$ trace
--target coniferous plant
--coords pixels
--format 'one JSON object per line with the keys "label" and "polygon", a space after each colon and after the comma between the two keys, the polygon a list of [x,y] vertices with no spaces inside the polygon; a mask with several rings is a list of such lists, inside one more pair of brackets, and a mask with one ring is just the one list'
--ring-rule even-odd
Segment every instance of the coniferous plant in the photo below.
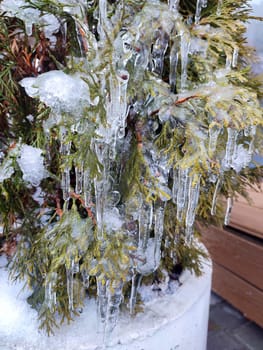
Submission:
{"label": "coniferous plant", "polygon": [[188,268],[197,274],[201,274],[201,259],[205,254],[195,242],[195,219],[207,223],[223,216],[217,196],[221,194],[228,199],[224,224],[228,223],[233,199],[237,193],[245,194],[246,183],[257,183],[261,175],[260,167],[249,168],[255,147],[259,147],[256,136],[262,126],[262,113],[258,100],[261,95],[261,83],[251,74],[250,65],[254,51],[246,45],[245,24],[250,17],[248,1],[196,0],[93,1],[75,0],[2,0],[0,4],[1,13],[0,24],[0,88],[1,124],[0,207],[4,241],[17,245],[9,266],[12,278],[26,279],[33,292],[28,301],[38,309],[42,327],[51,333],[58,314],[69,321],[82,304],[86,291],[97,296],[100,321],[107,335],[114,328],[121,303],[128,305],[130,312],[134,312],[138,287],[147,280],[159,281],[164,273],[173,279],[178,268]]}

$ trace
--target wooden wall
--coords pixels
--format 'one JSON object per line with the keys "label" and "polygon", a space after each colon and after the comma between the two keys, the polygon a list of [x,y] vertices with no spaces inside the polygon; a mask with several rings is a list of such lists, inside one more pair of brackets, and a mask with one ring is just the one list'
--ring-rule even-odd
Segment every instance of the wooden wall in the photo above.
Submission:
{"label": "wooden wall", "polygon": [[245,316],[263,327],[263,193],[258,193],[250,192],[254,202],[250,206],[245,200],[241,199],[235,204],[232,213],[230,227],[224,228],[211,227],[207,228],[202,228],[202,239],[210,253],[213,261],[213,290],[242,312]]}

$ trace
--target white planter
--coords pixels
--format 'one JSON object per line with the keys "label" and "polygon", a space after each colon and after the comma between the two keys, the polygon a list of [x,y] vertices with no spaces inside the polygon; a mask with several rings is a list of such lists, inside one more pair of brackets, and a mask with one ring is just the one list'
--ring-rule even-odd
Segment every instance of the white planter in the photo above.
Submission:
{"label": "white planter", "polygon": [[[204,274],[198,278],[185,271],[181,277],[182,286],[173,294],[158,296],[153,300],[145,305],[144,312],[133,318],[121,315],[117,326],[112,335],[110,350],[205,350],[206,346],[211,280],[212,270],[210,261],[203,264]],[[57,331],[55,336],[48,337],[38,331],[37,315],[35,311],[30,308],[25,299],[29,293],[16,294],[20,291],[21,285],[10,285],[7,281],[7,272],[0,268],[0,350],[79,350],[101,350],[101,336],[96,333],[96,309],[95,302],[89,301],[81,315],[70,325],[64,325]]]}

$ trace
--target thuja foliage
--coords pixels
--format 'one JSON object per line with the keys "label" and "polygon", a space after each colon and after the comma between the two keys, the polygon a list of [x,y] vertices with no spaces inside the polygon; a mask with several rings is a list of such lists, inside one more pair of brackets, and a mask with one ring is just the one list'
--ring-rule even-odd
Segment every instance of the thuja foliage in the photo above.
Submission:
{"label": "thuja foliage", "polygon": [[260,167],[248,168],[255,148],[261,148],[256,136],[262,129],[262,111],[258,101],[262,92],[261,82],[249,71],[254,52],[245,41],[245,24],[251,17],[247,0],[227,1],[214,0],[180,1],[136,0],[120,1],[66,1],[45,0],[11,1],[3,0],[0,4],[1,11],[0,24],[0,104],[1,108],[0,131],[1,160],[0,171],[0,208],[4,239],[17,243],[16,251],[9,263],[12,278],[25,279],[33,292],[28,301],[38,309],[42,327],[50,333],[57,322],[57,314],[69,321],[83,303],[86,291],[97,295],[99,316],[106,333],[110,333],[116,322],[119,307],[122,302],[128,305],[132,314],[135,307],[137,291],[144,278],[148,281],[165,274],[174,279],[178,269],[189,269],[199,275],[204,252],[192,237],[196,234],[195,219],[207,224],[223,218],[223,211],[217,198],[220,194],[227,198],[226,225],[229,219],[232,202],[238,192],[246,196],[246,186],[257,184],[262,174]]}

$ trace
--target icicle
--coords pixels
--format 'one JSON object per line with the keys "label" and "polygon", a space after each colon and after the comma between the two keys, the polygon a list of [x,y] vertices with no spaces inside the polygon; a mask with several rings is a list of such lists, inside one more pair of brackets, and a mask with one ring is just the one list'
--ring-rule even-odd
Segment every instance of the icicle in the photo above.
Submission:
{"label": "icicle", "polygon": [[125,135],[126,120],[127,112],[127,90],[129,78],[129,74],[128,71],[124,70],[120,70],[117,72],[118,86],[118,102],[116,106],[114,107],[117,109],[119,126],[118,135],[119,138],[123,138]]}
{"label": "icicle", "polygon": [[150,234],[150,228],[152,224],[153,212],[153,207],[152,202],[149,206],[149,204],[144,203],[141,208],[140,210],[139,219],[139,246],[142,250],[146,249]]}
{"label": "icicle", "polygon": [[121,280],[111,280],[109,284],[107,286],[107,314],[105,327],[104,342],[107,345],[110,335],[115,327],[117,323],[119,312],[119,308],[121,303],[123,299],[123,295],[122,291],[123,287],[123,281]]}
{"label": "icicle", "polygon": [[161,257],[161,246],[164,228],[164,208],[161,206],[159,206],[159,207],[155,209],[155,221],[154,234],[155,246],[154,257],[155,265],[154,269],[157,269],[159,265]]}
{"label": "icicle", "polygon": [[74,309],[74,269],[75,265],[74,258],[72,257],[70,257],[69,266],[66,266],[67,287],[68,301],[68,306],[70,311],[73,311]]}
{"label": "icicle", "polygon": [[178,14],[179,1],[181,0],[168,0],[169,5],[169,9],[176,14]]}
{"label": "icicle", "polygon": [[184,212],[187,204],[188,189],[189,177],[189,169],[185,169],[179,168],[178,173],[178,182],[177,201],[177,219],[180,223],[182,221]]}
{"label": "icicle", "polygon": [[81,273],[83,286],[87,289],[89,288],[89,277],[90,277],[86,269],[82,269]]}
{"label": "icicle", "polygon": [[199,23],[201,16],[201,12],[202,8],[206,8],[207,6],[207,0],[197,0],[196,6],[195,23],[195,24],[199,24]]}
{"label": "icicle", "polygon": [[177,200],[178,183],[178,171],[175,169],[173,169],[173,179],[172,196],[172,200],[175,205]]}
{"label": "icicle", "polygon": [[107,29],[108,20],[107,15],[107,0],[99,0],[99,20],[97,28],[98,32],[100,36],[100,40],[103,41],[104,41],[106,37],[105,32]]}
{"label": "icicle", "polygon": [[67,167],[66,167],[62,174],[61,183],[61,188],[63,193],[63,197],[64,201],[68,201],[70,197],[69,192],[70,194],[70,169]]}
{"label": "icicle", "polygon": [[218,16],[221,15],[221,11],[223,3],[223,0],[218,0],[217,11],[216,13]]}
{"label": "icicle", "polygon": [[45,303],[49,309],[53,312],[55,311],[56,301],[56,293],[55,289],[57,280],[57,273],[53,272],[48,275],[47,281],[45,287]]}
{"label": "icicle", "polygon": [[226,53],[226,63],[225,67],[227,71],[228,69],[228,72],[231,68],[232,62],[232,56],[230,54]]}
{"label": "icicle", "polygon": [[200,188],[200,176],[196,175],[196,176],[191,177],[191,181],[189,182],[188,203],[188,204],[185,223],[186,227],[186,239],[188,240],[191,238],[192,234],[192,228],[194,223],[196,210],[197,208],[199,198]]}
{"label": "icicle", "polygon": [[239,48],[237,47],[235,47],[233,51],[232,62],[232,66],[233,68],[237,67],[238,58],[239,52]]}
{"label": "icicle", "polygon": [[208,152],[210,156],[212,156],[216,150],[217,143],[218,137],[221,131],[221,129],[216,125],[212,126],[214,127],[209,128],[209,145]]}
{"label": "icicle", "polygon": [[91,202],[91,185],[90,172],[89,170],[85,170],[83,174],[83,186],[84,198],[85,206],[88,207],[90,206]]}
{"label": "icicle", "polygon": [[140,286],[142,279],[142,275],[134,272],[132,278],[131,295],[130,293],[129,306],[131,316],[133,313],[134,315],[134,310],[136,303],[138,289]]}
{"label": "icicle", "polygon": [[76,166],[75,169],[75,193],[77,194],[81,194],[83,189],[82,187],[83,185],[83,166],[79,167]]}
{"label": "icicle", "polygon": [[178,42],[175,41],[172,46],[170,52],[170,64],[169,81],[172,93],[173,92],[175,92],[176,84],[177,66],[178,66],[179,52]]}
{"label": "icicle", "polygon": [[244,166],[247,166],[251,161],[253,156],[254,150],[254,138],[252,138],[249,144],[248,153],[248,160],[246,165]]}
{"label": "icicle", "polygon": [[222,165],[223,169],[228,170],[231,168],[233,158],[235,155],[237,148],[237,143],[238,131],[234,129],[230,128],[227,128],[228,136],[227,142],[226,145],[226,149],[224,158],[222,162]]}
{"label": "icicle", "polygon": [[190,36],[189,32],[185,30],[181,34],[181,41],[180,45],[181,55],[181,90],[185,90],[187,81],[187,74],[188,58],[190,47],[191,39],[190,41]]}
{"label": "icicle", "polygon": [[167,34],[163,31],[159,30],[158,37],[153,46],[152,53],[152,57],[154,64],[153,71],[159,75],[160,76],[162,76],[163,70],[164,60],[164,56],[168,46],[168,42],[169,38]]}
{"label": "icicle", "polygon": [[96,279],[97,285],[97,305],[98,331],[100,332],[104,332],[105,330],[105,326],[107,314],[107,284],[110,282],[107,280],[99,278]]}
{"label": "icicle", "polygon": [[248,153],[251,158],[252,158],[254,150],[254,140],[256,133],[257,127],[255,125],[251,125],[248,129],[247,131],[246,129],[246,134],[244,129],[244,134],[245,136],[249,136],[251,139],[249,145]]}
{"label": "icicle", "polygon": [[104,221],[104,212],[106,200],[106,195],[104,186],[104,182],[103,180],[97,181],[99,180],[94,180],[95,193],[96,203],[96,210],[97,230],[97,237],[100,241],[101,240],[103,239]]}
{"label": "icicle", "polygon": [[32,34],[32,23],[33,22],[29,21],[30,22],[24,21],[25,27],[25,31],[27,35],[27,36],[31,36]]}
{"label": "icicle", "polygon": [[227,200],[227,205],[225,217],[224,221],[224,225],[228,226],[226,225],[228,225],[230,221],[230,217],[233,205],[233,197],[228,197]]}
{"label": "icicle", "polygon": [[[69,200],[70,196],[69,197],[70,189],[70,168],[66,167],[65,168],[62,174],[61,183],[61,187],[63,194],[63,198],[65,201]],[[65,143],[62,141],[64,138],[66,134],[64,130],[61,129],[60,132],[60,138],[61,142],[60,147],[60,153],[63,157],[64,156],[70,155],[71,147],[71,142]]]}
{"label": "icicle", "polygon": [[215,188],[215,190],[213,196],[211,210],[211,215],[215,215],[216,213],[216,204],[217,196],[221,188],[221,180],[222,179],[218,178]]}

